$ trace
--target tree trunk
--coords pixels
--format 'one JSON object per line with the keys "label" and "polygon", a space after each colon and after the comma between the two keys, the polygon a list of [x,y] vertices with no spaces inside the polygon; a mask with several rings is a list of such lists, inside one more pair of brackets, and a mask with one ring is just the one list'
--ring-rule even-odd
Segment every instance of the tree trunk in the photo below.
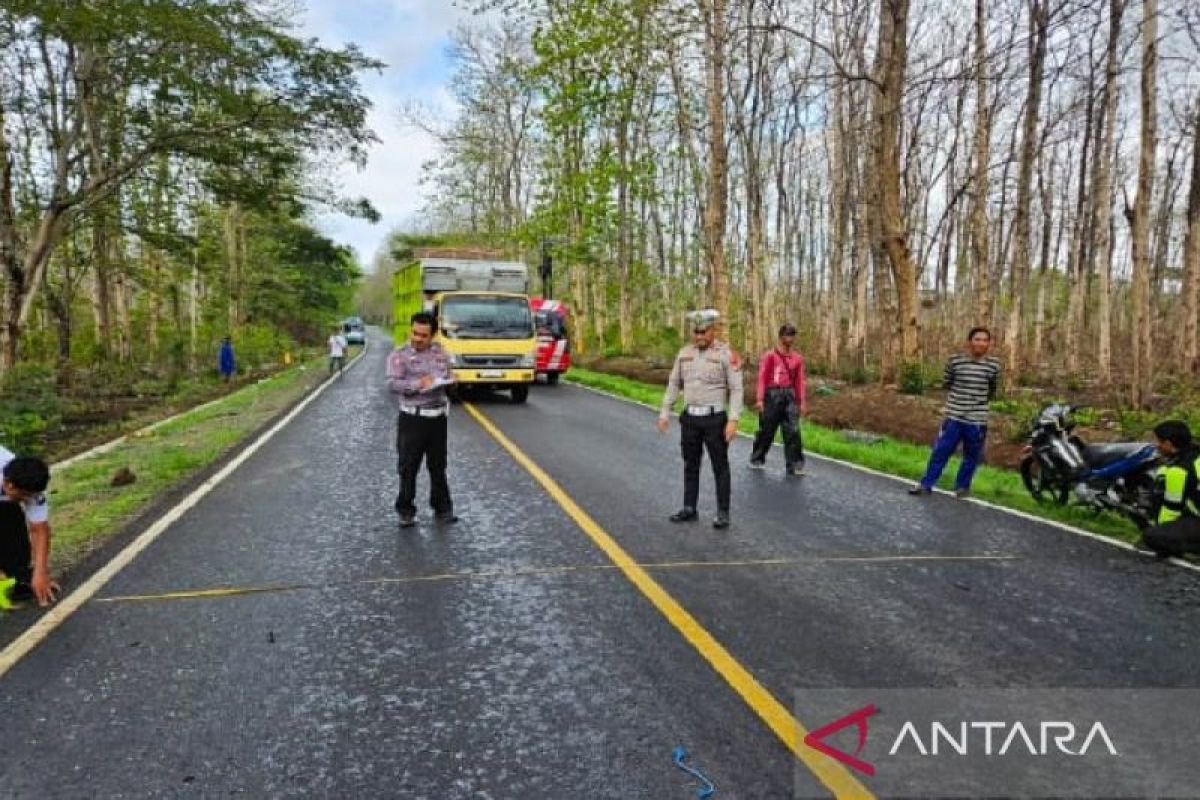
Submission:
{"label": "tree trunk", "polygon": [[98,209],[92,223],[92,305],[96,339],[97,352],[102,358],[111,355],[113,351],[111,316],[110,248],[107,240],[111,233],[109,226],[110,218],[106,208]]}
{"label": "tree trunk", "polygon": [[1029,81],[1022,130],[1022,141],[1018,172],[1018,179],[1015,214],[1012,231],[1014,248],[1010,271],[1010,310],[1005,339],[1007,359],[1006,381],[1011,387],[1022,368],[1020,343],[1024,304],[1029,272],[1030,250],[1030,210],[1032,195],[1033,170],[1039,138],[1038,130],[1048,29],[1048,9],[1042,0],[1028,0],[1030,37],[1029,42]]}
{"label": "tree trunk", "polygon": [[834,94],[833,118],[835,123],[832,129],[832,152],[830,157],[832,229],[832,240],[829,257],[829,300],[825,305],[825,329],[823,337],[824,356],[830,371],[836,369],[839,361],[839,341],[842,303],[842,279],[845,253],[849,228],[850,204],[850,192],[847,179],[845,134],[847,126],[844,82],[838,79]]}
{"label": "tree trunk", "polygon": [[1157,0],[1143,0],[1144,15],[1141,35],[1143,42],[1140,109],[1141,129],[1137,191],[1131,215],[1133,278],[1132,283],[1133,321],[1132,331],[1133,371],[1130,399],[1135,409],[1144,407],[1152,392],[1153,385],[1152,362],[1150,275],[1152,269],[1150,247],[1150,218],[1157,138],[1156,80],[1157,60]]}
{"label": "tree trunk", "polygon": [[1111,178],[1115,133],[1118,72],[1118,50],[1122,17],[1126,0],[1110,0],[1110,32],[1106,50],[1105,85],[1100,114],[1101,137],[1098,148],[1097,165],[1092,194],[1095,245],[1094,264],[1097,271],[1099,300],[1098,321],[1097,378],[1101,385],[1108,386],[1112,379],[1111,241]]}
{"label": "tree trunk", "polygon": [[728,192],[727,181],[727,155],[725,139],[725,90],[726,0],[706,0],[705,5],[707,20],[705,42],[707,74],[707,101],[709,120],[709,154],[707,192],[704,227],[706,252],[713,306],[720,312],[723,323],[728,324],[728,308],[729,278],[725,258],[725,231]]}
{"label": "tree trunk", "polygon": [[879,203],[878,210],[882,250],[886,254],[896,289],[895,336],[900,342],[900,358],[906,365],[919,361],[919,326],[916,292],[916,270],[909,251],[901,195],[900,142],[903,98],[907,60],[908,0],[880,0],[880,28],[877,54],[875,112],[877,129],[876,158]]}
{"label": "tree trunk", "polygon": [[1046,323],[1047,282],[1049,265],[1051,257],[1051,246],[1053,230],[1053,204],[1047,172],[1052,177],[1054,170],[1054,161],[1052,153],[1049,168],[1044,163],[1039,171],[1039,197],[1042,214],[1041,251],[1039,262],[1032,356],[1032,363],[1040,375],[1043,359],[1044,337]]}
{"label": "tree trunk", "polygon": [[[1081,344],[1083,337],[1083,313],[1087,298],[1088,278],[1091,273],[1087,266],[1088,260],[1084,253],[1088,248],[1088,235],[1090,214],[1087,195],[1088,183],[1089,150],[1093,139],[1095,93],[1090,76],[1083,121],[1084,131],[1083,142],[1080,149],[1079,178],[1075,219],[1068,261],[1067,273],[1069,285],[1065,335],[1067,375],[1074,376],[1078,374],[1081,361]],[[1093,155],[1093,174],[1098,170],[1098,159]]]}
{"label": "tree trunk", "polygon": [[1186,215],[1186,229],[1183,256],[1183,354],[1185,371],[1192,376],[1200,375],[1200,342],[1198,338],[1198,319],[1200,315],[1200,93],[1196,94],[1193,118],[1193,142],[1192,165]]}
{"label": "tree trunk", "polygon": [[621,351],[625,354],[632,353],[634,347],[632,301],[631,249],[630,245],[629,158],[629,129],[633,110],[627,106],[617,127],[618,183],[617,258],[620,277],[618,290],[619,314],[619,334]]}
{"label": "tree trunk", "polygon": [[189,309],[188,364],[189,372],[196,373],[198,368],[198,332],[200,312],[200,295],[201,285],[200,281],[199,256],[198,252],[193,251],[189,295]]}
{"label": "tree trunk", "polygon": [[976,295],[975,318],[977,324],[988,325],[993,313],[993,299],[989,261],[990,250],[987,209],[990,190],[989,173],[991,130],[991,110],[988,97],[988,73],[985,22],[985,0],[976,0],[975,27],[975,45],[976,123],[974,133],[974,161],[973,192],[971,208],[971,261],[972,287]]}
{"label": "tree trunk", "polygon": [[226,207],[225,220],[225,240],[228,265],[228,328],[231,332],[238,328],[242,318],[241,299],[242,268],[239,243],[240,233],[239,208],[236,202]]}

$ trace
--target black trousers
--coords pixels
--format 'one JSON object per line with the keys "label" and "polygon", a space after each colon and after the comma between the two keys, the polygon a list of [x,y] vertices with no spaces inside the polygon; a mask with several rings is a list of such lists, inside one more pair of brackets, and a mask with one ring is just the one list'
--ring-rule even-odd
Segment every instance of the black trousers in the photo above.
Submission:
{"label": "black trousers", "polygon": [[15,577],[20,585],[28,585],[32,574],[32,549],[24,511],[18,503],[3,500],[0,504],[0,570],[6,577]]}
{"label": "black trousers", "polygon": [[1187,552],[1200,553],[1200,518],[1184,516],[1172,522],[1153,526],[1146,530],[1143,536],[1144,543],[1157,553],[1170,556],[1181,556]]}
{"label": "black trousers", "polygon": [[699,494],[699,480],[703,450],[707,450],[713,468],[719,510],[728,511],[730,507],[731,483],[728,456],[728,443],[725,439],[724,432],[728,416],[724,413],[698,417],[689,416],[686,411],[680,416],[681,430],[681,450],[684,463],[684,507],[696,508]]}
{"label": "black trousers", "polygon": [[761,462],[765,460],[775,437],[776,430],[782,426],[785,462],[788,468],[804,464],[803,447],[799,424],[799,407],[792,389],[771,388],[767,390],[764,400],[764,407],[759,416],[759,427],[754,442],[750,461]]}
{"label": "black trousers", "polygon": [[400,477],[400,489],[395,505],[397,512],[408,515],[415,514],[416,481],[423,459],[426,463],[431,483],[430,504],[436,513],[452,512],[453,506],[446,476],[447,448],[447,416],[433,417],[423,417],[400,412],[397,426],[398,469]]}

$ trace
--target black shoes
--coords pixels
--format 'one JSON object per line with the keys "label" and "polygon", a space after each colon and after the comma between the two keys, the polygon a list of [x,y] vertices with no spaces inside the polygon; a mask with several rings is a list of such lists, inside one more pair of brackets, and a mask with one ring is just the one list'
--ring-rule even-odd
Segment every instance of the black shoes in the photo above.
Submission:
{"label": "black shoes", "polygon": [[908,494],[916,496],[923,495],[930,495],[932,490],[919,484],[907,490]]}
{"label": "black shoes", "polygon": [[455,515],[453,511],[445,511],[443,512],[436,512],[434,516],[435,521],[442,524],[454,524],[460,519]]}
{"label": "black shoes", "polygon": [[698,519],[698,513],[695,508],[685,507],[670,516],[670,521],[678,523],[692,521]]}
{"label": "black shoes", "polygon": [[400,515],[400,519],[399,524],[400,528],[409,528],[414,527],[416,523],[415,514],[413,513],[402,513]]}
{"label": "black shoes", "polygon": [[719,511],[714,519],[712,524],[714,529],[722,529],[727,528],[730,524],[730,519],[728,511]]}
{"label": "black shoes", "polygon": [[959,488],[954,490],[955,497],[959,499],[967,499],[970,495],[970,489]]}
{"label": "black shoes", "polygon": [[757,470],[761,470],[765,469],[765,461],[751,459],[748,464],[749,468]]}
{"label": "black shoes", "polygon": [[794,476],[799,477],[805,474],[803,462],[790,466],[785,469],[785,474],[788,476]]}

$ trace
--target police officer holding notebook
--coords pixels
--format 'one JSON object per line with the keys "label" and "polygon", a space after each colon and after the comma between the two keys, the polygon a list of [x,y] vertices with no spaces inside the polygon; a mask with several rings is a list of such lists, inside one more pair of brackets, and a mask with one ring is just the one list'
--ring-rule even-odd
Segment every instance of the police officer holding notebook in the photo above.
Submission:
{"label": "police officer holding notebook", "polygon": [[657,423],[660,432],[667,432],[671,412],[681,390],[685,406],[680,416],[682,457],[684,461],[684,506],[669,518],[674,522],[687,522],[698,518],[697,506],[702,453],[707,449],[715,477],[718,511],[712,525],[719,530],[728,527],[731,489],[728,448],[735,435],[743,404],[743,389],[739,356],[726,344],[715,339],[718,311],[708,309],[691,313],[693,342],[680,350],[675,360]]}
{"label": "police officer holding notebook", "polygon": [[447,418],[450,406],[445,386],[453,382],[448,356],[432,339],[436,329],[436,319],[425,311],[411,316],[410,342],[390,353],[387,365],[387,380],[390,391],[399,396],[399,411],[397,427],[397,445],[399,456],[400,487],[395,507],[400,517],[400,528],[415,526],[416,509],[415,502],[417,475],[424,459],[429,473],[431,488],[430,501],[437,522],[449,524],[457,521],[446,476],[447,448]]}

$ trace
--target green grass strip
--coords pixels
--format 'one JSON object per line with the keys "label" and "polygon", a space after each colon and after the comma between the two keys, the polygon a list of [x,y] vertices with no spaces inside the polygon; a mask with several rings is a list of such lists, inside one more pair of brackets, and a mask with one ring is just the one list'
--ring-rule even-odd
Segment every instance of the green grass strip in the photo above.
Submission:
{"label": "green grass strip", "polygon": [[[108,452],[98,454],[53,471],[50,489],[52,540],[51,571],[58,576],[70,569],[166,492],[194,477],[275,416],[292,405],[327,375],[325,357],[312,359],[237,390],[206,407],[196,409],[150,431],[133,435]],[[128,467],[137,480],[120,488],[110,485],[115,472]]]}
{"label": "green grass strip", "polygon": [[[977,471],[972,484],[972,495],[979,499],[1131,543],[1139,537],[1134,524],[1113,513],[1098,514],[1076,505],[1061,506],[1038,503],[1026,492],[1018,471],[983,465]],[[851,441],[839,430],[804,421],[802,427],[804,450],[916,481],[924,474],[930,451],[929,447],[885,437],[873,444]],[[661,402],[665,388],[617,376],[574,367],[565,377],[569,381],[657,407]],[[757,430],[758,418],[755,412],[745,411],[739,421],[739,430],[752,435]],[[951,489],[959,459],[956,455],[945,469],[940,486]]]}

